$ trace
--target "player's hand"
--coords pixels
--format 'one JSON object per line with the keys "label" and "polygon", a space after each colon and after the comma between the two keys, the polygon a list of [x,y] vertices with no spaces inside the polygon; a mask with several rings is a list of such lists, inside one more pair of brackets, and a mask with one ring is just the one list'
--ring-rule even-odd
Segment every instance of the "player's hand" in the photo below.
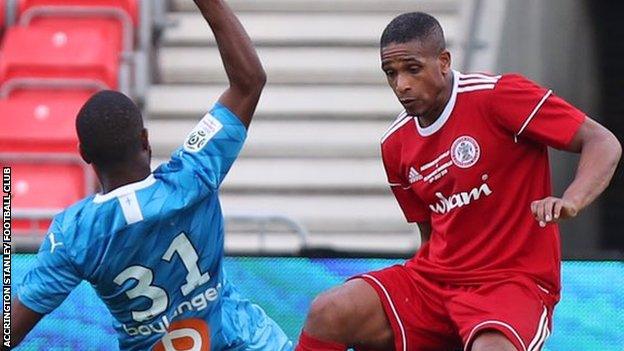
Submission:
{"label": "player's hand", "polygon": [[547,197],[547,198],[531,202],[531,211],[541,227],[544,227],[548,224],[558,222],[563,219],[573,218],[577,216],[579,210],[575,204],[567,200],[555,197]]}

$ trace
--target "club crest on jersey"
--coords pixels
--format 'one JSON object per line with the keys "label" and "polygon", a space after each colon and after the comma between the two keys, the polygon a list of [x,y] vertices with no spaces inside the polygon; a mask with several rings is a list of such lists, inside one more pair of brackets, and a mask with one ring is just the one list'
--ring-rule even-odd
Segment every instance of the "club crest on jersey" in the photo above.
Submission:
{"label": "club crest on jersey", "polygon": [[409,174],[408,179],[409,177],[409,183],[412,184],[413,184],[423,179],[423,177],[414,167],[410,167]]}
{"label": "club crest on jersey", "polygon": [[463,168],[467,168],[471,167],[476,164],[480,157],[481,152],[480,147],[476,140],[469,136],[459,136],[453,143],[451,147],[451,157],[454,164],[458,167]]}

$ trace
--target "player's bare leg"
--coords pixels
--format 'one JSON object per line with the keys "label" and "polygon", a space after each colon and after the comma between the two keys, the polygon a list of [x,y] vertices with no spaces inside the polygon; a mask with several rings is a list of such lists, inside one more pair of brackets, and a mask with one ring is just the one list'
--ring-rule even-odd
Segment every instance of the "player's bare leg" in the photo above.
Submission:
{"label": "player's bare leg", "polygon": [[477,336],[472,346],[471,351],[518,351],[515,347],[504,335],[499,332],[493,331],[485,331]]}
{"label": "player's bare leg", "polygon": [[[350,347],[354,346],[369,350],[390,350],[394,349],[393,333],[378,296],[374,289],[362,279],[354,279],[338,287],[321,294],[312,303],[304,328],[306,334],[317,340],[332,342]],[[305,350],[300,345],[297,350]]]}

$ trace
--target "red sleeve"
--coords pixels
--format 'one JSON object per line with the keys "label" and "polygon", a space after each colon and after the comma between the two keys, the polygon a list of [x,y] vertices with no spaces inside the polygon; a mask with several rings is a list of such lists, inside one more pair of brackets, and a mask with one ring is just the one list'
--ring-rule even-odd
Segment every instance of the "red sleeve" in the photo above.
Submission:
{"label": "red sleeve", "polygon": [[516,138],[525,138],[560,149],[567,147],[582,124],[585,120],[585,114],[548,90],[517,74],[503,75],[496,86],[490,104],[495,119],[509,132]]}
{"label": "red sleeve", "polygon": [[409,184],[401,174],[400,169],[400,148],[397,147],[393,148],[391,143],[387,141],[382,146],[382,158],[388,181],[391,189],[396,198],[398,203],[406,218],[407,222],[411,223],[416,222],[426,222],[430,221],[430,211],[416,193],[411,188]]}

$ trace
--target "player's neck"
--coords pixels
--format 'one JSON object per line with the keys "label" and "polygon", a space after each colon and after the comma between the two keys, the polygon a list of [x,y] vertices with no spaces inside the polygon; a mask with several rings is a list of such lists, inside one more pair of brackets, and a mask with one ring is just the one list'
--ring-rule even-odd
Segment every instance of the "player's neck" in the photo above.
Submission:
{"label": "player's neck", "polygon": [[446,78],[446,82],[445,87],[440,93],[438,97],[438,102],[435,108],[429,111],[418,117],[418,123],[422,128],[426,128],[430,126],[437,121],[437,120],[442,114],[451,97],[453,88],[453,77],[454,73],[451,71],[449,75]]}
{"label": "player's neck", "polygon": [[105,171],[101,171],[96,168],[94,168],[102,187],[102,194],[105,194],[122,186],[140,181],[148,177],[151,172],[149,164],[141,163],[136,163],[131,166],[125,167],[117,167],[114,169],[108,169]]}

